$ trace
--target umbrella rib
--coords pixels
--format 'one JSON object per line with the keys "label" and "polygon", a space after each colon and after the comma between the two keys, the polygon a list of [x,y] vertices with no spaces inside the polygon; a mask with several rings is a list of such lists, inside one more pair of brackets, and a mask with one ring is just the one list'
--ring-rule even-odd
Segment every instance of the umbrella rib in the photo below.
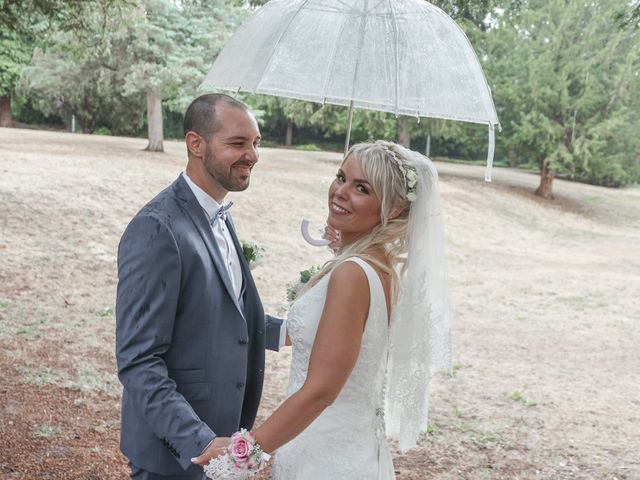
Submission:
{"label": "umbrella rib", "polygon": [[[361,15],[361,28],[357,46],[356,51],[360,53],[364,39],[366,27],[366,14],[368,11],[368,0],[365,0],[364,5],[364,9],[365,15]],[[360,63],[360,58],[359,53],[356,57],[356,64],[354,70],[353,79],[351,89],[351,100],[354,100],[355,91],[355,87],[359,71]]]}
{"label": "umbrella rib", "polygon": [[[296,12],[292,14],[290,19],[286,26],[283,30],[273,48],[270,56],[258,78],[263,79],[265,71],[267,71],[274,59],[277,48],[281,41],[284,36],[287,32],[294,19],[310,0],[306,0],[301,3]],[[251,92],[255,94],[259,87],[261,82],[256,85],[256,87],[253,92]]]}
{"label": "umbrella rib", "polygon": [[344,31],[347,22],[347,18],[346,14],[343,18],[342,24],[334,45],[327,71],[326,70],[325,77],[323,83],[322,93],[323,105],[326,99],[326,93],[329,81],[330,75],[333,69],[338,49],[339,41]]}
{"label": "umbrella rib", "polygon": [[394,0],[388,0],[391,17],[391,22],[394,34],[394,45],[395,67],[395,104],[396,116],[398,116],[399,104],[399,56],[398,35],[398,31],[393,3]]}

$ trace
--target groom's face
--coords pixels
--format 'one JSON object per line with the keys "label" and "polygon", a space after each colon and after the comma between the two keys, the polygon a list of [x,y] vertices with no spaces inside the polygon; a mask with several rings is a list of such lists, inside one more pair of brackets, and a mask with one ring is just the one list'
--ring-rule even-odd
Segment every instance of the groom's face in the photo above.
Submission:
{"label": "groom's face", "polygon": [[203,159],[206,171],[219,186],[226,191],[244,191],[249,185],[252,168],[258,160],[258,148],[260,140],[260,132],[255,118],[248,112],[240,108],[222,104],[216,108],[216,122],[218,129],[205,144]]}

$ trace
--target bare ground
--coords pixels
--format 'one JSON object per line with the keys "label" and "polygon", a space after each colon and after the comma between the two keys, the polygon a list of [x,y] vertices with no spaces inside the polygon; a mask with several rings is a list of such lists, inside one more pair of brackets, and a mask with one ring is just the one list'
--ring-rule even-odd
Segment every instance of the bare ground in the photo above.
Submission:
{"label": "bare ground", "polygon": [[[483,184],[481,168],[438,163],[445,215],[451,297],[453,312],[454,374],[434,379],[430,404],[430,427],[417,449],[405,455],[394,453],[399,480],[418,479],[640,479],[640,189],[614,190],[556,180],[554,201],[541,201],[531,194],[538,177],[523,172],[499,169],[492,184]],[[126,479],[126,462],[119,452],[119,387],[115,374],[113,313],[116,281],[116,249],[121,232],[138,209],[176,177],[186,164],[183,144],[167,141],[165,155],[143,152],[146,141],[0,128],[0,456],[0,479]],[[267,311],[283,313],[286,285],[302,270],[327,258],[327,253],[304,244],[298,232],[300,219],[306,216],[319,228],[326,213],[325,193],[339,158],[335,154],[264,149],[248,192],[234,195],[234,216],[241,238],[256,241],[268,249],[263,263],[254,273]],[[289,353],[269,354],[261,416],[269,414],[282,398],[288,375]]]}

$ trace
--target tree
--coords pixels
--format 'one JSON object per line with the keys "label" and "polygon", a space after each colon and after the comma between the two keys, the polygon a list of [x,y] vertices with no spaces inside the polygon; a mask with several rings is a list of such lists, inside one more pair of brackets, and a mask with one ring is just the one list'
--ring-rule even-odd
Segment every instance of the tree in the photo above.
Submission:
{"label": "tree", "polygon": [[[18,2],[9,0],[0,0],[0,32],[21,32],[30,31],[34,23],[44,21],[48,23],[54,23],[65,30],[80,30],[84,28],[84,19],[86,14],[95,6],[96,0],[22,0]],[[102,0],[111,4],[119,0]]]}
{"label": "tree", "polygon": [[29,64],[33,52],[36,45],[45,41],[47,32],[52,28],[60,28],[68,31],[73,30],[81,30],[84,26],[84,14],[91,6],[92,2],[53,0],[25,0],[18,2],[0,0],[0,49],[3,53],[0,59],[0,127],[10,127],[13,123],[11,108],[11,98],[17,86],[22,69]]}
{"label": "tree", "polygon": [[221,48],[226,39],[246,13],[245,9],[228,7],[222,0],[177,3],[169,0],[145,0],[140,8],[138,19],[129,25],[125,43],[117,46],[128,66],[124,68],[124,90],[127,94],[146,93],[149,143],[146,149],[152,151],[163,151],[162,111],[162,99],[168,99],[169,108],[184,111],[209,67],[211,61]]}
{"label": "tree", "polygon": [[142,124],[144,107],[137,96],[128,94],[122,88],[123,78],[122,65],[114,46],[124,43],[127,32],[126,25],[135,19],[136,10],[127,5],[117,4],[113,2],[94,3],[94,9],[86,13],[83,30],[56,30],[48,35],[47,46],[36,49],[31,66],[24,68],[21,92],[32,97],[34,106],[46,115],[54,113],[66,119],[74,114],[83,132],[89,133],[100,127],[107,126],[116,134],[137,134]]}
{"label": "tree", "polygon": [[8,30],[0,30],[0,50],[3,54],[0,58],[0,127],[11,127],[13,123],[11,109],[11,97],[19,79],[22,68],[29,63],[33,49],[33,40],[26,33]]}
{"label": "tree", "polygon": [[33,95],[41,112],[65,115],[74,114],[83,130],[89,132],[106,125],[115,133],[137,133],[143,122],[146,102],[146,114],[149,136],[148,150],[163,151],[162,104],[170,110],[182,113],[198,90],[198,86],[214,57],[230,32],[247,12],[243,9],[226,7],[222,0],[176,2],[169,0],[146,0],[136,5],[102,2],[85,17],[86,28],[80,31],[57,31],[51,37],[48,47],[35,53],[33,66],[25,69],[24,91]]}
{"label": "tree", "polygon": [[621,185],[633,180],[634,175],[624,168],[628,158],[637,158],[638,144],[627,128],[618,128],[629,123],[636,131],[640,126],[637,114],[638,100],[635,94],[640,56],[637,32],[617,30],[613,21],[616,5],[615,0],[604,0],[596,4],[579,1],[551,0],[531,0],[506,10],[497,27],[488,34],[488,69],[504,130],[501,136],[506,147],[540,168],[540,183],[535,193],[546,198],[552,197],[553,178],[558,174],[581,180],[610,185]]}

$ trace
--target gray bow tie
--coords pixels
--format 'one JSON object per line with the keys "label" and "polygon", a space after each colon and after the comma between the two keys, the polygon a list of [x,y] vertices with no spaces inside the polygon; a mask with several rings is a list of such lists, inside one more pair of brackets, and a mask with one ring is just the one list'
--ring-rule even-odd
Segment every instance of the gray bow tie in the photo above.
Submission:
{"label": "gray bow tie", "polygon": [[210,220],[211,227],[212,226],[216,223],[218,219],[222,219],[222,221],[226,221],[227,215],[227,214],[229,210],[233,204],[231,201],[225,205],[222,205],[218,210],[214,216]]}

